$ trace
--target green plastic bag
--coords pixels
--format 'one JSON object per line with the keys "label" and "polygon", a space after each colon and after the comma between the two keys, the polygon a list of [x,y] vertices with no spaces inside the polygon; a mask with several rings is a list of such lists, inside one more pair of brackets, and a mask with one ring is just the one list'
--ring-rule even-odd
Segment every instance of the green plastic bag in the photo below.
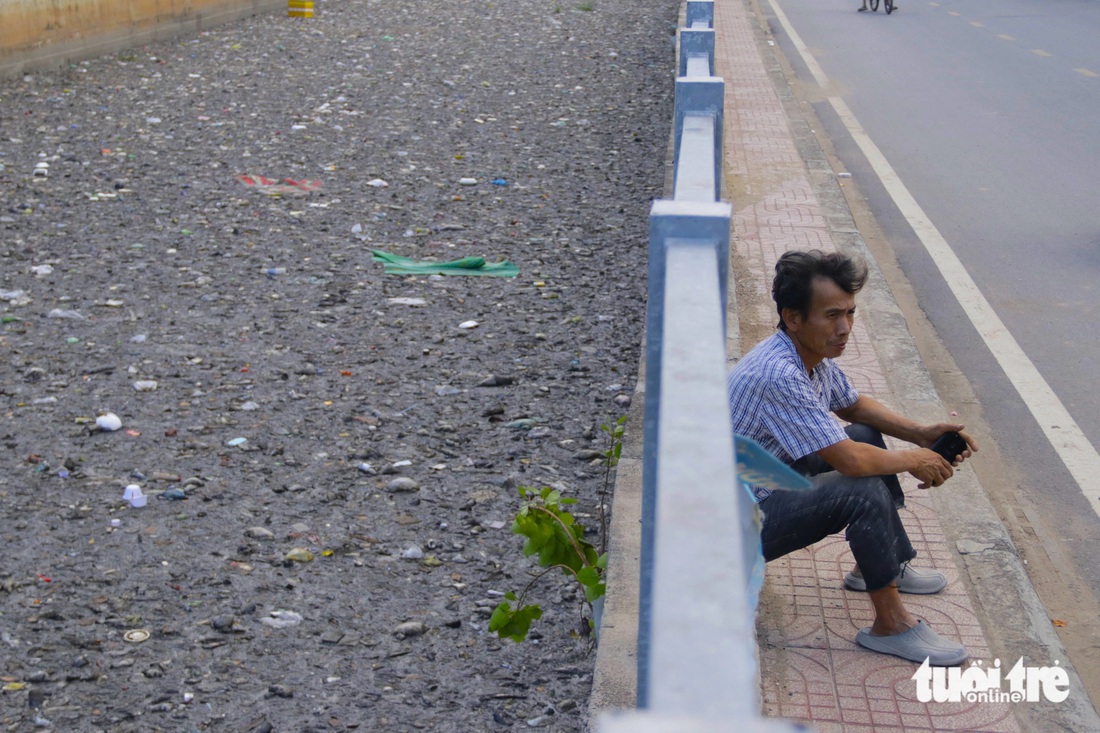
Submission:
{"label": "green plastic bag", "polygon": [[385,274],[442,275],[489,276],[502,277],[517,277],[520,269],[508,260],[495,263],[487,263],[483,257],[466,257],[446,262],[420,261],[379,250],[372,250],[372,260],[384,263]]}

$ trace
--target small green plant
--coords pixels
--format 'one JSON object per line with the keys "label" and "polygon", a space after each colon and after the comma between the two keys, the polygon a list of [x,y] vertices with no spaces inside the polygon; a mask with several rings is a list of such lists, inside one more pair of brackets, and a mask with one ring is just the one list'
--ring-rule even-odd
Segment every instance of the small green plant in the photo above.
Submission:
{"label": "small green plant", "polygon": [[590,12],[594,10],[594,3],[586,1],[586,2],[579,3],[576,7],[579,10],[585,12]]}
{"label": "small green plant", "polygon": [[608,491],[610,490],[612,472],[618,464],[621,456],[627,416],[623,415],[611,426],[605,424],[600,427],[611,438],[611,444],[608,450],[603,452],[604,460],[604,479],[600,494],[598,513],[601,531],[600,536],[600,554],[606,552],[607,548],[608,529],[606,508]]}
{"label": "small green plant", "polygon": [[518,643],[527,637],[532,622],[542,617],[541,607],[534,605],[522,605],[529,590],[542,576],[556,568],[576,579],[584,589],[585,601],[590,604],[605,593],[606,587],[603,581],[603,572],[606,568],[607,555],[598,553],[595,547],[584,538],[584,529],[563,506],[576,503],[576,499],[561,496],[560,492],[549,487],[544,487],[537,491],[530,487],[519,487],[520,496],[525,500],[512,526],[512,532],[527,537],[523,550],[525,556],[538,555],[538,563],[544,570],[534,577],[517,597],[514,592],[507,592],[505,599],[495,609],[490,619],[489,630]]}
{"label": "small green plant", "polygon": [[519,495],[524,500],[512,526],[512,532],[528,538],[523,547],[524,556],[538,555],[538,563],[544,570],[536,575],[518,596],[513,592],[505,593],[505,599],[494,610],[489,623],[489,630],[518,643],[527,638],[532,622],[541,618],[543,610],[537,605],[523,605],[527,593],[540,578],[555,568],[575,578],[583,588],[586,602],[591,605],[605,594],[606,588],[603,577],[607,566],[607,537],[606,496],[610,486],[612,471],[618,463],[621,455],[626,416],[622,416],[613,426],[602,425],[601,429],[612,439],[608,451],[601,452],[604,458],[604,480],[600,495],[599,517],[601,530],[599,550],[584,537],[585,531],[572,514],[562,508],[576,503],[576,499],[561,496],[560,492],[550,487],[541,488],[519,487]]}

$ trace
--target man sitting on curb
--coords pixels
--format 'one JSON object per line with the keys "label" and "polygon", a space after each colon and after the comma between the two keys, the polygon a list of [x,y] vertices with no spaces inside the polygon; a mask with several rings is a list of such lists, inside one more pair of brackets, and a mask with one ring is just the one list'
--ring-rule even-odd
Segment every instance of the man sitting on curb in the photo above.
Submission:
{"label": "man sitting on curb", "polygon": [[[844,578],[847,588],[867,591],[876,615],[873,624],[857,633],[856,643],[871,650],[938,666],[961,665],[969,656],[964,646],[944,639],[906,610],[898,593],[937,593],[947,585],[943,573],[913,569],[908,564],[916,555],[897,512],[905,501],[897,474],[905,470],[920,480],[920,488],[939,486],[953,475],[953,468],[977,450],[976,443],[964,433],[968,447],[951,464],[928,447],[946,431],[962,431],[964,425],[946,424],[921,425],[896,414],[871,397],[859,395],[833,359],[843,354],[853,326],[856,295],[867,280],[865,263],[838,253],[788,251],[778,260],[772,291],[780,319],[779,331],[753,348],[730,372],[727,382],[734,432],[754,439],[777,458],[812,479],[812,489],[801,491],[754,490],[763,514],[762,543],[765,560],[771,561],[843,530],[858,566]],[[887,450],[883,433],[916,445],[916,449]],[[851,424],[843,429],[833,414]]]}

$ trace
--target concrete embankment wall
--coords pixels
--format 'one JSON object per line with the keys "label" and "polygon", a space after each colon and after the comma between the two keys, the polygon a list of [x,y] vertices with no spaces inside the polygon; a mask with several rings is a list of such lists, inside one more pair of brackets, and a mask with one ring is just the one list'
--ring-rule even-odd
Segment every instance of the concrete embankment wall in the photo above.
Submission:
{"label": "concrete embankment wall", "polygon": [[0,0],[0,79],[39,69],[57,68],[69,62],[139,45],[216,25],[248,15],[282,9],[286,13],[287,0]]}

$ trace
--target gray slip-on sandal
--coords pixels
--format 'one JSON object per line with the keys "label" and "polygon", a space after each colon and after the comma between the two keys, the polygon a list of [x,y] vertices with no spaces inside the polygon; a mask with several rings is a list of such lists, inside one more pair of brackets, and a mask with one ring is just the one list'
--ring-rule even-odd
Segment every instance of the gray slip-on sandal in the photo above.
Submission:
{"label": "gray slip-on sandal", "polygon": [[900,634],[881,636],[872,634],[869,627],[860,630],[855,638],[857,644],[875,652],[894,655],[913,662],[923,663],[927,658],[931,666],[957,666],[968,660],[969,654],[963,645],[942,638],[921,619],[916,626]]}
{"label": "gray slip-on sandal", "polygon": [[[943,590],[947,584],[946,576],[939,571],[914,568],[906,564],[895,580],[899,592],[913,594],[934,594]],[[844,578],[844,586],[850,590],[863,592],[867,590],[866,582],[862,575],[858,575],[853,572],[848,572]]]}

